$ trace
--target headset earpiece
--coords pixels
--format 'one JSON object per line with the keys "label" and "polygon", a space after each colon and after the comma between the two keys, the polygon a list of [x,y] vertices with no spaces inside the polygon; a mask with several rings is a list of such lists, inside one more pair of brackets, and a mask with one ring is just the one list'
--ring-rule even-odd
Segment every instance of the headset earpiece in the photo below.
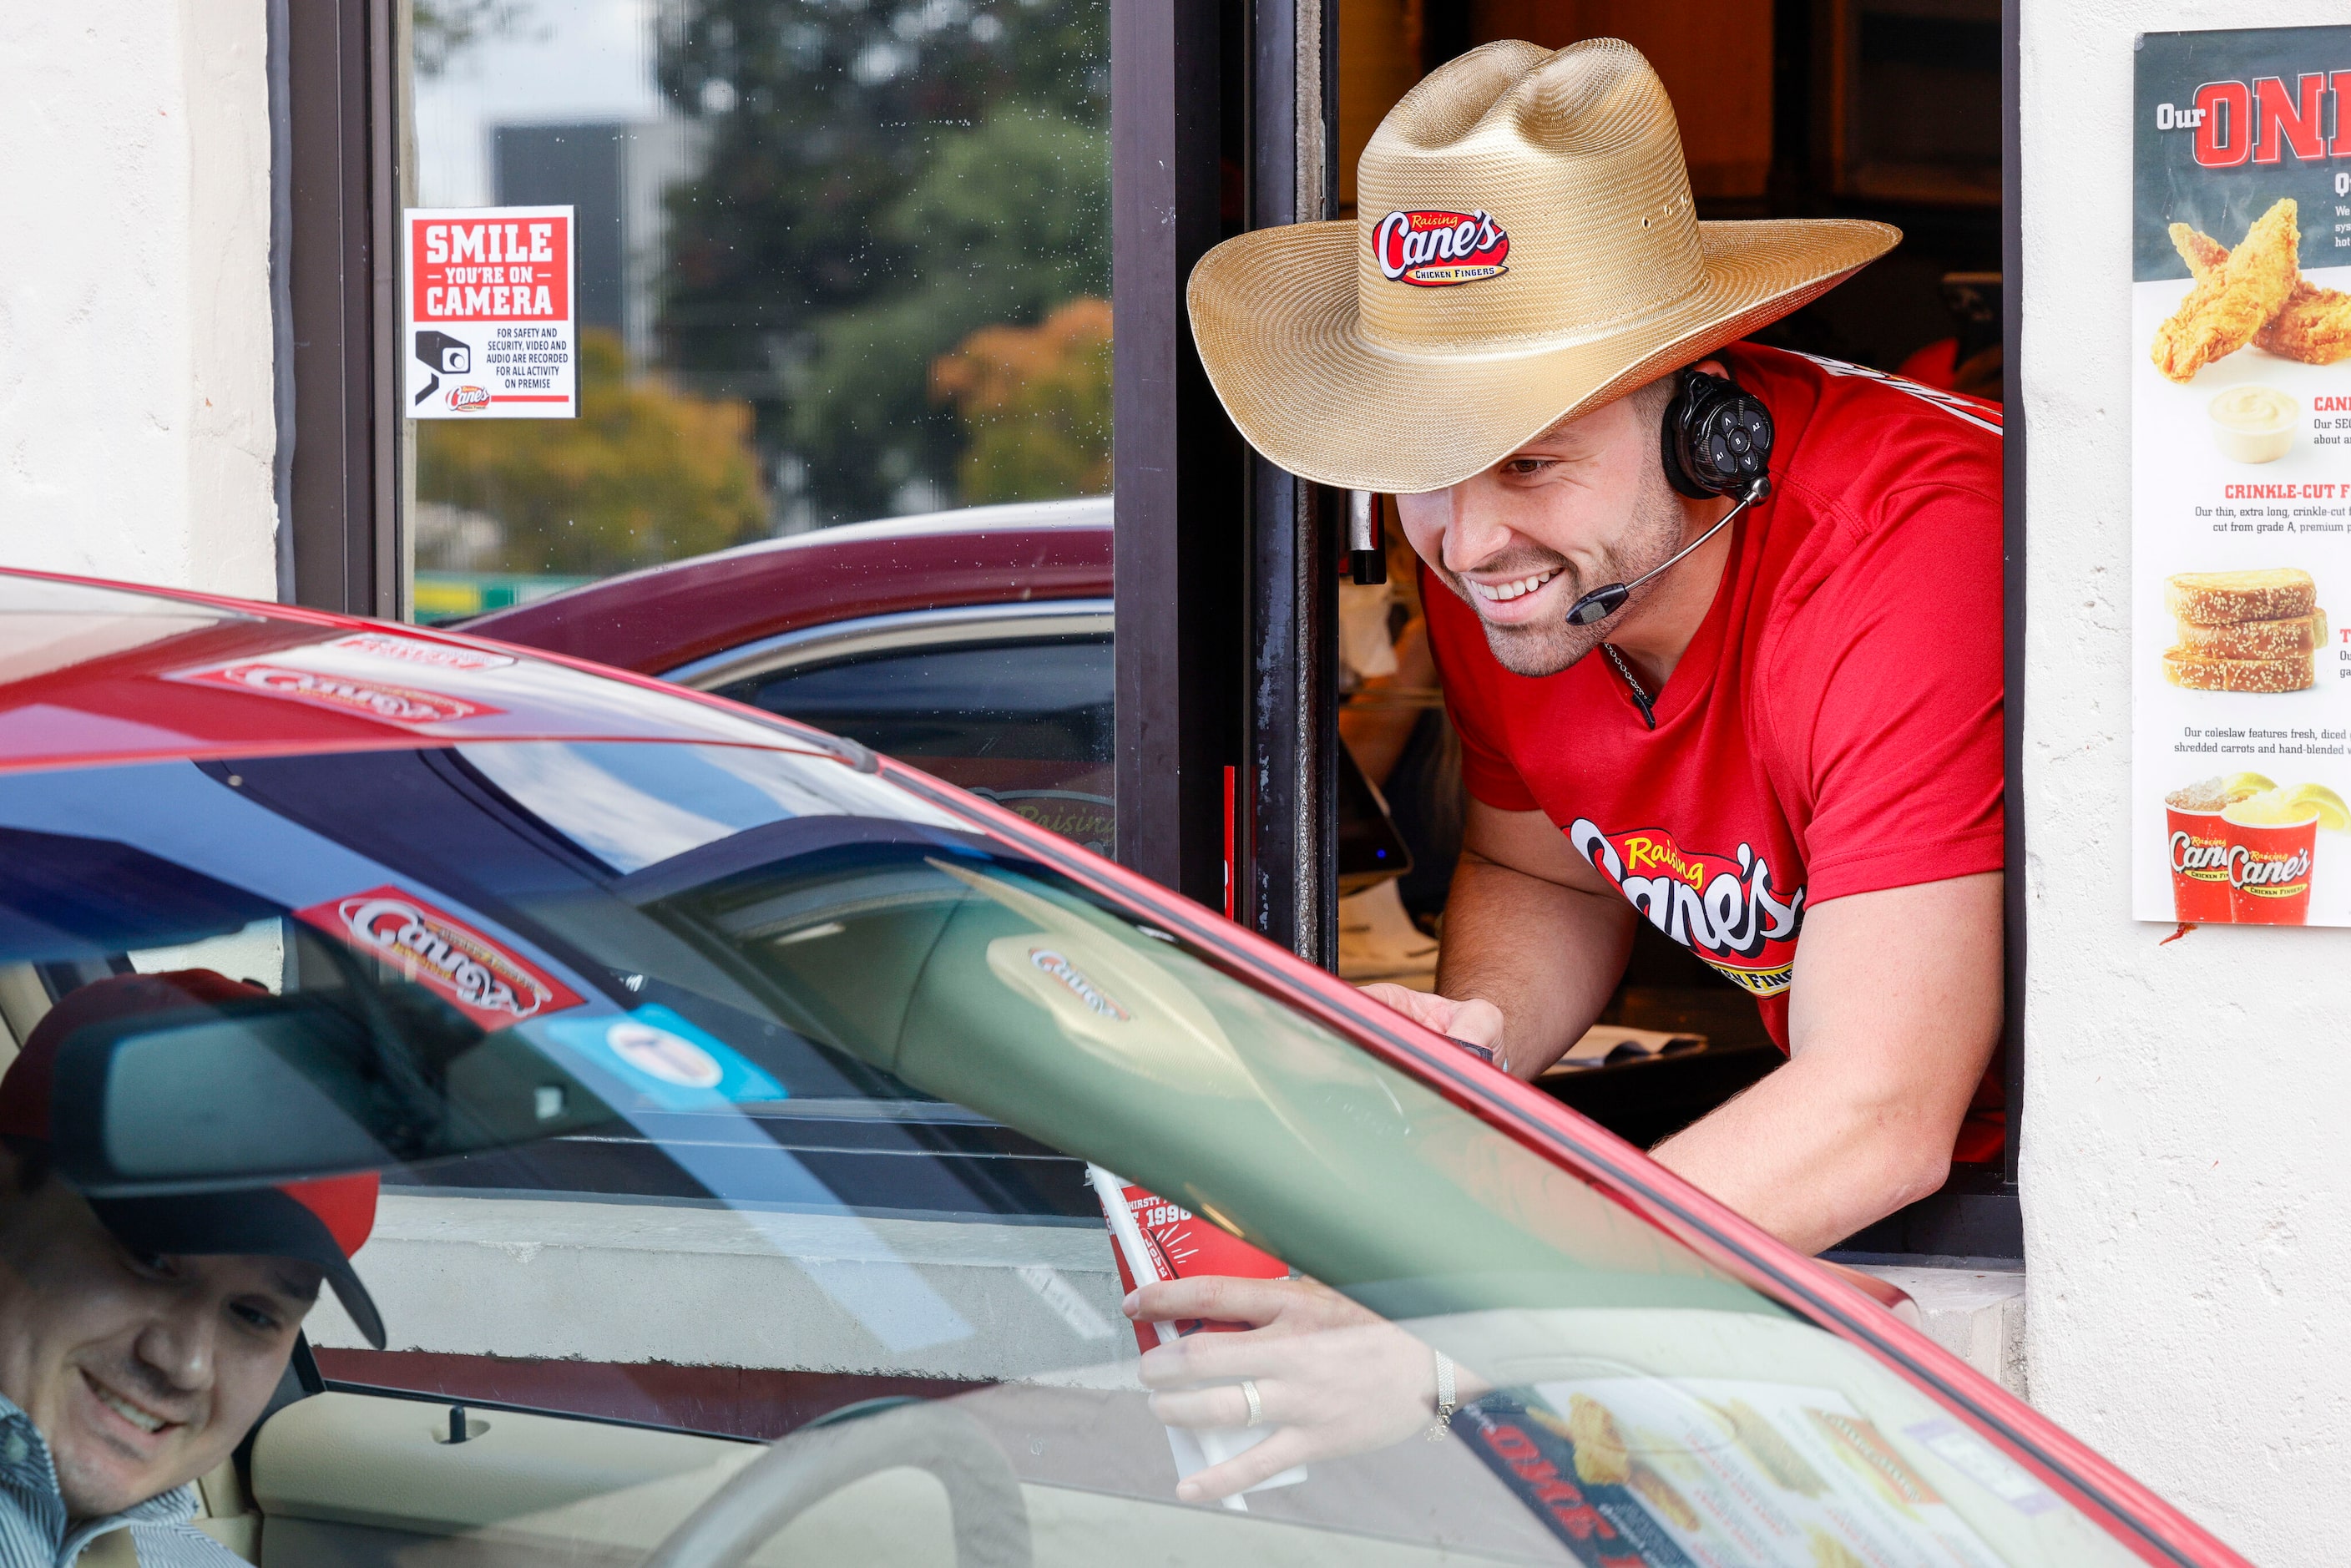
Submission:
{"label": "headset earpiece", "polygon": [[1677,492],[1693,499],[1742,493],[1768,470],[1773,438],[1771,419],[1761,401],[1729,380],[1686,368],[1677,373],[1677,386],[1661,424],[1662,461],[1667,478]]}
{"label": "headset earpiece", "polygon": [[[1622,608],[1634,590],[1682,559],[1771,491],[1768,472],[1773,437],[1771,419],[1761,401],[1727,379],[1683,369],[1661,426],[1663,468],[1674,489],[1693,500],[1736,494],[1740,500],[1701,535],[1662,563],[1627,583],[1611,583],[1585,594],[1567,610],[1566,622],[1579,626],[1595,625]],[[1654,716],[1644,702],[1643,710],[1654,727]]]}

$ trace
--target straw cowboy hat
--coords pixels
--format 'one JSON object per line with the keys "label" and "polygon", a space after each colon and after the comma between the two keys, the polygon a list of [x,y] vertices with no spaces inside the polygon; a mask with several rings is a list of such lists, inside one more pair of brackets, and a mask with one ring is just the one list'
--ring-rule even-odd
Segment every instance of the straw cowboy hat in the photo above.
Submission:
{"label": "straw cowboy hat", "polygon": [[1228,413],[1250,442],[1280,466],[1318,483],[1387,494],[1441,489],[1481,471],[1556,423],[1598,406],[1801,307],[1898,243],[1896,228],[1852,220],[1696,221],[1673,107],[1646,58],[1625,41],[1603,37],[1553,52],[1523,41],[1495,42],[1463,56],[1426,78],[1386,115],[1358,162],[1359,217],[1259,230],[1219,244],[1192,271],[1187,298],[1198,351]]}

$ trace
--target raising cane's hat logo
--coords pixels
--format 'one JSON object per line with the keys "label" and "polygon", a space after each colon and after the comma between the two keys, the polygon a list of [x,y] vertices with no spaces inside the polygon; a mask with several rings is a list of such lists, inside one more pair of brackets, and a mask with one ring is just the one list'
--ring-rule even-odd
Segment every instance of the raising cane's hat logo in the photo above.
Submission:
{"label": "raising cane's hat logo", "polygon": [[495,1030],[537,1016],[578,1005],[582,998],[560,981],[461,920],[399,887],[387,885],[298,910],[297,917],[370,954],[444,998],[486,1030]]}
{"label": "raising cane's hat logo", "polygon": [[1468,213],[1437,210],[1391,211],[1374,228],[1372,244],[1384,277],[1422,287],[1451,287],[1491,277],[1508,271],[1509,235],[1482,209]]}

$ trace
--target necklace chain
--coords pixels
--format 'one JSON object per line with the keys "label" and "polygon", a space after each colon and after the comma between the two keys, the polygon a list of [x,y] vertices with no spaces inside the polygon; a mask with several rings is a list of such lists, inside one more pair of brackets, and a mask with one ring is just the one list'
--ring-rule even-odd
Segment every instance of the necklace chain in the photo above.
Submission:
{"label": "necklace chain", "polygon": [[1627,686],[1633,698],[1642,714],[1647,728],[1653,732],[1656,727],[1653,700],[1625,657],[1610,643],[1603,642],[1599,645]]}

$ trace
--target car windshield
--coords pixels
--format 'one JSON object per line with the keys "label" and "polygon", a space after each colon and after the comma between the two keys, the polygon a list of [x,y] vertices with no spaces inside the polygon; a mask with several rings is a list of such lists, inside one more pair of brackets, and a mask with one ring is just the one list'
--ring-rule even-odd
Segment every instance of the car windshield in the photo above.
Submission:
{"label": "car windshield", "polygon": [[[383,1319],[381,1348],[332,1291],[322,1298],[258,1435],[196,1490],[204,1528],[258,1561],[383,1561],[454,1542],[499,1561],[1001,1563],[2082,1563],[2137,1559],[1975,1427],[1862,1350],[1795,1317],[1578,1176],[1346,1040],[1302,1006],[947,810],[838,758],[729,744],[509,742],[27,772],[0,778],[0,1009],[13,1057],[52,1008],[129,973],[209,977],[183,1007],[80,1025],[56,1045],[56,1162],[85,1197],[231,1201],[262,1183],[374,1168],[383,1194],[356,1267]],[[1134,1282],[1223,1280],[1163,1326],[1124,1314]]]}

